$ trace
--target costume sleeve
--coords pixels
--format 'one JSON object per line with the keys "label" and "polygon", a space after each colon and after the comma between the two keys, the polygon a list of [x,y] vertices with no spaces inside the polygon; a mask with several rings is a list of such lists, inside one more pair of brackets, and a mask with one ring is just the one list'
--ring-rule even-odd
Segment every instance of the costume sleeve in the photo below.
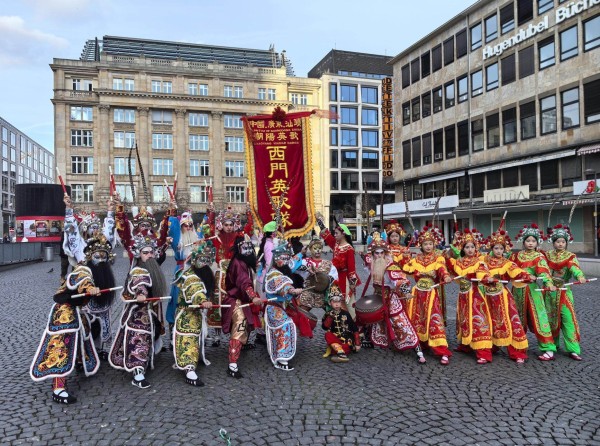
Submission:
{"label": "costume sleeve", "polygon": [[159,249],[166,249],[161,247],[166,244],[166,239],[168,235],[169,227],[169,219],[173,211],[167,211],[164,216],[160,224],[159,231],[159,235],[157,243]]}
{"label": "costume sleeve", "polygon": [[346,253],[347,264],[348,274],[348,280],[353,286],[357,286],[361,284],[360,278],[358,276],[356,272],[355,261],[355,253],[354,249],[349,249]]}
{"label": "costume sleeve", "polygon": [[124,209],[124,205],[118,205],[116,211],[115,218],[116,216],[116,227],[118,235],[124,247],[127,251],[131,252],[132,240],[131,226]]}
{"label": "costume sleeve", "polygon": [[336,245],[335,239],[328,229],[326,228],[320,232],[320,236],[329,247],[333,250],[335,249],[335,243]]}
{"label": "costume sleeve", "polygon": [[249,208],[246,212],[246,216],[247,220],[245,225],[243,229],[244,233],[248,235],[248,236],[252,236],[254,227],[253,224],[253,219],[251,210]]}
{"label": "costume sleeve", "polygon": [[539,257],[535,267],[536,276],[542,279],[545,287],[553,286],[553,282],[551,278],[551,273],[544,256],[543,255]]}
{"label": "costume sleeve", "polygon": [[529,274],[524,270],[518,267],[514,262],[510,261],[506,262],[509,264],[506,274],[509,278],[514,280],[515,279],[524,280],[529,278]]}
{"label": "costume sleeve", "polygon": [[186,304],[191,305],[199,305],[207,301],[207,291],[203,282],[194,274],[185,274],[181,280],[184,282],[179,285],[182,292],[180,294],[183,298]]}
{"label": "costume sleeve", "polygon": [[488,268],[486,264],[482,261],[480,261],[479,265],[476,272],[476,278],[479,279],[480,283],[486,284],[488,285],[494,282],[494,278],[491,276]]}
{"label": "costume sleeve", "polygon": [[448,271],[445,266],[444,258],[440,256],[438,259],[438,264],[439,266],[436,271],[438,277],[440,281],[445,281],[446,277],[449,277],[450,275]]}
{"label": "costume sleeve", "polygon": [[175,253],[183,250],[183,247],[179,246],[181,239],[181,227],[178,220],[175,216],[170,216],[168,220],[168,230],[167,235],[172,238],[171,247]]}
{"label": "costume sleeve", "polygon": [[64,237],[63,248],[64,251],[69,257],[74,258],[77,263],[82,262],[85,258],[84,250],[86,246],[85,242],[79,231],[79,227],[72,208],[66,208],[65,217],[64,229],[66,236]]}
{"label": "costume sleeve", "polygon": [[324,317],[323,316],[322,327],[324,331],[329,331],[333,323],[333,318],[330,313],[326,313]]}
{"label": "costume sleeve", "polygon": [[115,215],[114,211],[108,211],[103,223],[103,233],[106,238],[110,243],[114,250],[115,245],[114,240],[115,242],[115,220],[114,215]]}
{"label": "costume sleeve", "polygon": [[271,265],[272,259],[273,243],[268,241],[265,242],[264,251],[264,255],[265,265],[266,267],[270,265]]}
{"label": "costume sleeve", "polygon": [[400,265],[403,271],[409,274],[413,274],[416,268],[415,267],[415,260],[412,258],[411,257],[408,261]]}
{"label": "costume sleeve", "polygon": [[569,263],[569,270],[573,277],[578,280],[583,277],[585,277],[583,272],[580,267],[577,257],[573,254]]}

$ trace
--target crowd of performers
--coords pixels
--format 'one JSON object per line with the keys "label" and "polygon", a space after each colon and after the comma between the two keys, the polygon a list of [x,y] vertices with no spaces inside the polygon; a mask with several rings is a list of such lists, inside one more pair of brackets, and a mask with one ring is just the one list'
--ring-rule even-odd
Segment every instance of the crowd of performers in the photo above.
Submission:
{"label": "crowd of performers", "polygon": [[[545,236],[535,223],[524,227],[516,237],[523,249],[516,252],[503,226],[486,238],[474,228],[456,232],[450,248],[439,250],[443,237],[437,226],[425,226],[415,239],[416,255],[400,242],[407,236],[402,225],[394,221],[368,239],[367,252],[361,255],[369,276],[358,299],[356,290],[360,285],[350,231],[343,223],[330,230],[318,216],[319,236],[314,235],[306,246],[287,241],[280,225],[273,220],[263,227],[257,254],[252,217],[248,209],[244,227],[240,216],[228,208],[217,213],[211,203],[204,219],[196,224],[190,211],[179,213],[174,199],[158,226],[151,208],[131,208],[133,217],[130,221],[116,193],[108,202],[107,215],[102,222],[95,213],[76,212],[66,194],[65,234],[63,248],[73,268],[64,272],[29,374],[36,381],[52,379],[52,400],[67,404],[77,401],[66,385],[67,378],[77,369],[90,376],[97,372],[102,360],[131,375],[131,384],[142,389],[151,386],[147,376],[154,364],[154,355],[171,347],[175,367],[188,385],[203,386],[196,370],[201,362],[210,365],[204,352],[207,339],[216,345],[229,334],[227,376],[242,378],[240,353],[256,344],[265,344],[273,367],[290,372],[299,336],[311,338],[319,321],[314,309],[325,310],[321,323],[328,348],[323,356],[337,363],[347,362],[351,353],[374,347],[413,351],[419,364],[426,363],[425,351],[429,351],[447,366],[453,353],[448,347],[445,285],[455,280],[458,286],[455,351],[474,354],[477,364],[490,363],[495,352],[505,346],[510,359],[522,364],[528,358],[528,329],[536,336],[542,362],[554,360],[562,331],[564,347],[570,358],[581,361],[580,338],[571,285],[587,282],[574,254],[566,250],[572,238],[568,225],[557,225]],[[128,253],[131,267],[122,287],[117,285],[112,269],[115,244],[120,243]],[[170,246],[177,262],[173,277],[166,278],[160,267]],[[111,312],[118,295],[124,304],[116,327],[111,327]],[[332,261],[322,257],[325,244],[332,249]],[[540,248],[546,239],[554,248],[546,252]]]}

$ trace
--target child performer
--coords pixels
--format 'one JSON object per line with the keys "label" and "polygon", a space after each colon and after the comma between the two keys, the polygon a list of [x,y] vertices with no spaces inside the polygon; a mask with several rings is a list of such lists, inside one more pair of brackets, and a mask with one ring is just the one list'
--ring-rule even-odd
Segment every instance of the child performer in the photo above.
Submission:
{"label": "child performer", "polygon": [[325,332],[325,340],[328,346],[326,352],[322,357],[329,357],[332,352],[336,354],[330,357],[331,361],[336,363],[349,362],[347,355],[350,351],[359,352],[361,345],[359,332],[357,327],[348,311],[342,309],[342,303],[344,297],[335,281],[330,288],[329,300],[332,310],[325,314],[322,324],[322,327]]}

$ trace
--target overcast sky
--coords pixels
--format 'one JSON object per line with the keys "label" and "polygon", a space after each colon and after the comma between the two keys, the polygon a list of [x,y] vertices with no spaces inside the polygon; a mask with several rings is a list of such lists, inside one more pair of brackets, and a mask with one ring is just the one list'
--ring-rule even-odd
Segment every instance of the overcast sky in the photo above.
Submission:
{"label": "overcast sky", "polygon": [[162,0],[3,0],[0,12],[0,116],[48,149],[53,150],[52,72],[49,67],[53,58],[78,59],[87,39],[107,35],[145,38],[267,50],[272,43],[277,51],[285,50],[292,62],[297,76],[304,76],[331,48],[394,56],[410,45],[471,5],[476,0],[431,0],[427,1],[395,0],[307,0],[294,1],[278,0],[243,1],[239,0]]}

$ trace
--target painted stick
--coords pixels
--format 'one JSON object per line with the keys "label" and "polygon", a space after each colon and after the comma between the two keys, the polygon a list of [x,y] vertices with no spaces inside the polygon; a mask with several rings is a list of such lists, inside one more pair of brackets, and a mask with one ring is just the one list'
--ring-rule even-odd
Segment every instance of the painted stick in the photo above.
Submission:
{"label": "painted stick", "polygon": [[[578,282],[574,282],[564,283],[562,287],[556,289],[560,290],[567,290],[568,288],[567,289],[568,286],[581,285],[597,280],[597,278],[593,278],[591,279],[587,279],[586,282],[582,283]],[[539,288],[535,290],[537,291],[550,291],[549,288],[545,287],[543,288]]]}
{"label": "painted stick", "polygon": [[[123,286],[117,286],[119,287],[114,287],[100,290],[100,293],[107,293],[112,291],[119,290],[123,288]],[[92,294],[88,293],[82,293],[80,294],[72,295],[71,298],[76,298],[83,297],[92,296]]]}
{"label": "painted stick", "polygon": [[[275,298],[265,299],[267,300],[262,300],[262,304],[263,303],[271,301],[274,301],[278,299],[276,296]],[[253,305],[253,303],[249,303],[241,305],[238,307],[241,308],[247,307],[251,305]]]}
{"label": "painted stick", "polygon": [[165,185],[171,200],[175,199],[174,198],[174,196],[166,180],[167,179],[164,179],[164,183]]}
{"label": "painted stick", "polygon": [[[211,308],[229,308],[232,306],[230,305],[219,305],[213,304]],[[190,305],[186,307],[184,308],[202,308],[202,305]]]}
{"label": "painted stick", "polygon": [[115,181],[112,169],[112,166],[109,165],[109,192],[111,197],[113,196],[116,190],[115,191],[116,188]]}
{"label": "painted stick", "polygon": [[150,302],[157,301],[167,300],[171,299],[171,296],[164,296],[160,297],[156,297],[148,298],[144,301],[146,302]]}
{"label": "painted stick", "polygon": [[454,231],[455,233],[458,232],[458,227],[457,218],[455,214],[453,214],[454,222]]}
{"label": "painted stick", "polygon": [[58,166],[56,166],[56,168],[57,176],[59,180],[64,193],[64,195],[68,195],[64,181],[60,173]]}
{"label": "painted stick", "polygon": [[173,188],[173,196],[176,197],[177,186],[178,172],[175,173]]}

